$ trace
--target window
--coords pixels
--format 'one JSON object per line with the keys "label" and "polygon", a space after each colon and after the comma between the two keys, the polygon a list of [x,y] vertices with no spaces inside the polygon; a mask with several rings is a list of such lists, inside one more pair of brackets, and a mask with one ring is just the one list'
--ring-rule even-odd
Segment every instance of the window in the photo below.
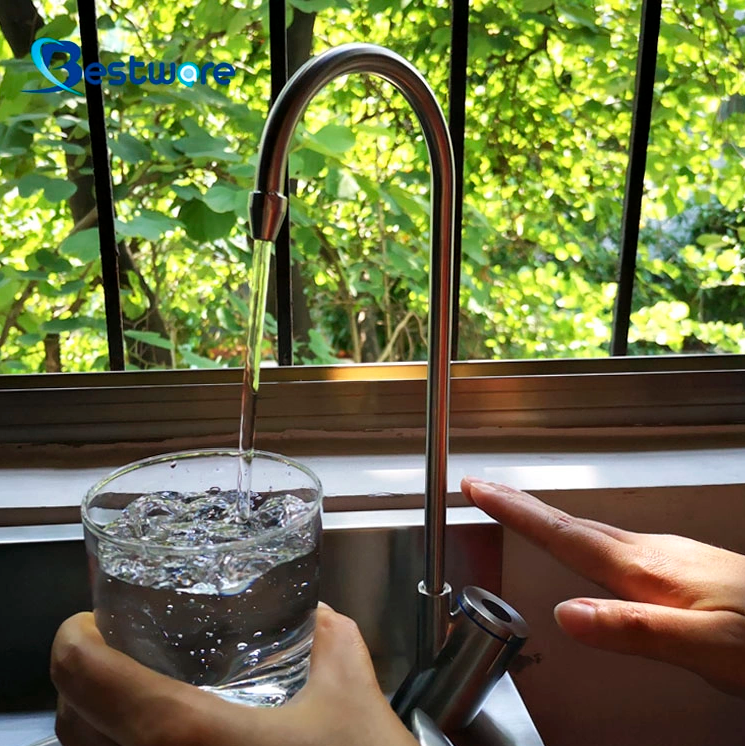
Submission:
{"label": "window", "polygon": [[[3,384],[15,399],[4,409],[14,437],[23,421],[58,426],[67,436],[106,439],[142,428],[135,411],[122,426],[123,409],[153,404],[151,434],[159,436],[223,420],[214,407],[228,385],[239,380],[235,371],[144,372],[121,378],[75,375],[107,370],[119,323],[111,304],[121,304],[127,366],[134,369],[237,366],[242,362],[245,312],[250,285],[245,205],[268,98],[282,83],[283,11],[287,13],[287,56],[290,69],[324,48],[353,40],[381,42],[408,57],[422,70],[450,114],[459,160],[462,142],[463,199],[458,357],[463,360],[532,359],[523,363],[468,363],[454,372],[471,383],[460,406],[457,379],[453,414],[472,412],[477,379],[487,379],[480,415],[536,424],[562,421],[548,391],[561,374],[572,424],[739,422],[739,356],[609,361],[620,245],[624,244],[626,283],[616,321],[630,313],[629,353],[741,353],[742,215],[742,108],[738,85],[743,52],[739,13],[722,4],[667,3],[662,9],[656,75],[653,66],[658,10],[649,2],[638,94],[634,96],[641,4],[525,0],[519,5],[439,2],[307,3],[160,4],[102,3],[96,8],[101,61],[106,65],[129,59],[158,63],[226,64],[236,71],[225,86],[213,77],[192,86],[108,81],[102,88],[117,222],[106,252],[119,245],[118,293],[99,264],[98,231],[110,209],[93,199],[94,179],[106,162],[90,154],[97,137],[95,103],[75,95],[22,92],[46,84],[29,57],[30,40],[42,36],[89,45],[95,35],[80,35],[76,5],[23,1],[3,21],[0,52],[7,61],[0,86],[0,167],[3,173],[0,373],[66,372],[66,376],[17,376]],[[334,84],[314,102],[300,131],[290,164],[293,190],[292,270],[281,254],[274,276],[281,302],[267,322],[266,361],[304,363],[421,361],[425,354],[428,168],[417,124],[404,102],[380,81],[361,77]],[[354,396],[405,397],[407,376],[422,379],[422,366],[269,372],[266,379],[287,383],[311,377],[330,384],[308,418],[334,418],[336,392],[358,388]],[[48,405],[59,387],[97,405],[55,415]],[[374,426],[409,421],[400,410],[370,414]],[[189,386],[198,402],[188,424],[178,418]],[[628,405],[627,373],[645,414]],[[626,175],[632,124],[637,141],[629,179]],[[294,301],[294,350],[290,351],[288,300]],[[93,4],[80,0],[81,19],[91,24]],[[519,397],[494,376],[519,379]],[[633,205],[642,214],[638,259]],[[652,124],[648,157],[644,119],[651,110]],[[716,392],[708,384],[720,371],[722,384]],[[670,398],[660,402],[657,386],[665,384]],[[597,396],[606,417],[587,405]],[[277,429],[293,418],[277,414]],[[271,25],[274,61],[267,51]]]}

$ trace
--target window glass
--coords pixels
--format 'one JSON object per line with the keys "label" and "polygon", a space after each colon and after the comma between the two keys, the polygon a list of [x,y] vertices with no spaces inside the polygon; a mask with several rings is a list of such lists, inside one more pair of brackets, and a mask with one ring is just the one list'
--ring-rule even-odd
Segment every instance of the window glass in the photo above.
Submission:
{"label": "window glass", "polygon": [[[459,359],[606,357],[610,341],[641,2],[533,0],[499,3],[472,0],[469,43]],[[244,0],[227,3],[123,0],[98,4],[101,56],[119,241],[121,294],[128,368],[222,367],[242,364],[251,278],[246,206],[270,95],[267,2]],[[312,103],[294,142],[291,156],[295,358],[298,363],[420,361],[426,356],[430,169],[420,128],[407,103],[389,85],[372,77],[352,76],[331,85]],[[665,3],[630,349],[633,354],[740,351],[742,203],[742,22],[735,11],[719,4]],[[5,22],[0,40],[0,286],[0,373],[102,370],[107,366],[105,326],[84,97],[69,92],[27,93],[50,83],[33,64],[28,34],[24,49]],[[290,69],[327,48],[355,40],[382,44],[404,55],[426,76],[447,114],[451,9],[445,0],[333,0],[288,3]],[[24,12],[36,8],[35,35],[79,44],[75,1],[19,0]],[[266,364],[273,364],[276,347],[274,303],[270,300],[263,351]],[[52,70],[67,58],[47,52]]]}
{"label": "window glass", "polygon": [[1,8],[4,34],[0,34],[0,191],[0,373],[58,372],[64,370],[104,370],[108,362],[100,262],[95,236],[95,203],[85,100],[69,94],[30,94],[23,89],[43,87],[45,82],[29,59],[34,33],[78,41],[76,25],[63,8],[42,17],[35,16],[30,2],[25,12],[12,3]]}
{"label": "window glass", "polygon": [[743,271],[745,231],[745,77],[745,11],[739,3],[677,1],[665,4],[662,17],[653,114],[634,301],[629,338],[629,354],[745,352],[745,275]]}

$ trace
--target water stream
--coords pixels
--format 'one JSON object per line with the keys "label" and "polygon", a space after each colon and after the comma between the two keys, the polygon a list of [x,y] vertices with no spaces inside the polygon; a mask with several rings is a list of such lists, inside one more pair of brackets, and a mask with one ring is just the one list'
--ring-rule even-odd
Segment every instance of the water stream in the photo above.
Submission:
{"label": "water stream", "polygon": [[240,498],[237,504],[241,516],[246,520],[250,514],[251,506],[251,482],[250,473],[254,447],[256,410],[260,371],[261,350],[267,297],[268,279],[272,245],[271,241],[255,240],[254,244],[246,351],[242,389],[242,399],[239,438],[239,449],[244,455],[240,462],[237,486]]}

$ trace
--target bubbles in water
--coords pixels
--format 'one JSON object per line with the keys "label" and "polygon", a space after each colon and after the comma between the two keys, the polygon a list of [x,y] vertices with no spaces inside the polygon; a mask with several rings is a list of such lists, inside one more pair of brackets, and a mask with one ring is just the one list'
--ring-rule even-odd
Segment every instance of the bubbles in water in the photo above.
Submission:
{"label": "bubbles in water", "polygon": [[[292,494],[261,496],[252,493],[253,509],[246,518],[235,509],[241,497],[237,490],[220,491],[216,486],[204,492],[182,494],[166,491],[144,495],[132,501],[115,521],[104,527],[107,533],[117,538],[136,539],[141,543],[141,550],[124,549],[104,541],[99,546],[99,561],[107,574],[130,583],[157,588],[173,588],[188,594],[230,594],[249,591],[253,582],[276,566],[307,554],[315,548],[316,533],[312,506]],[[195,547],[204,548],[204,552],[185,554],[177,550]],[[286,533],[275,531],[291,524],[294,528]],[[244,548],[234,542],[250,541]]]}
{"label": "bubbles in water", "polygon": [[226,682],[242,682],[265,666],[277,666],[283,655],[307,657],[316,603],[320,517],[314,506],[289,493],[251,495],[252,508],[247,518],[235,509],[239,491],[178,493],[168,492],[150,493],[133,500],[116,521],[105,527],[107,534],[136,542],[125,546],[106,540],[98,542],[95,571],[97,621],[108,643],[154,669],[201,686],[219,686]]}

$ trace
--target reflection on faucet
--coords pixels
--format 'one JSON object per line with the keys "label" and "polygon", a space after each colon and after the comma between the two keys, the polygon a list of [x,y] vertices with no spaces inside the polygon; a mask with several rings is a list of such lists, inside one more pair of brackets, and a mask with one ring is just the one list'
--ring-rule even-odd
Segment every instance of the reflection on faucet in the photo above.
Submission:
{"label": "reflection on faucet", "polygon": [[366,44],[351,44],[330,50],[306,63],[289,81],[270,112],[260,144],[255,191],[250,196],[249,213],[253,238],[275,241],[285,215],[287,199],[282,193],[291,138],[310,101],[327,83],[340,76],[355,72],[376,74],[391,83],[403,94],[419,117],[431,162],[430,307],[428,327],[428,369],[426,446],[424,579],[419,585],[419,608],[417,646],[417,667],[424,668],[430,666],[446,637],[451,591],[444,578],[444,539],[446,511],[452,309],[453,246],[454,230],[454,157],[446,121],[431,89],[417,70],[400,56],[384,48]]}

